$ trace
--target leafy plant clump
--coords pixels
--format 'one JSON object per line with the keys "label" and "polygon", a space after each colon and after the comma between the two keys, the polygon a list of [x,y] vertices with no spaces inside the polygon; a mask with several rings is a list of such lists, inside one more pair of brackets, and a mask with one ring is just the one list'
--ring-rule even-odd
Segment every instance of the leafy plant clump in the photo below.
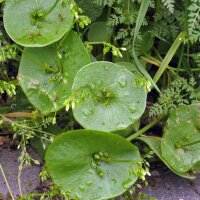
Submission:
{"label": "leafy plant clump", "polygon": [[[82,199],[95,200],[112,199],[120,195],[125,199],[136,198],[136,188],[142,188],[141,183],[147,186],[146,175],[150,176],[150,160],[155,154],[173,172],[185,178],[193,179],[200,170],[199,144],[200,140],[200,75],[200,53],[199,44],[200,40],[199,19],[200,5],[199,1],[189,0],[177,2],[170,0],[96,0],[92,1],[80,0],[38,0],[34,1],[24,0],[0,0],[3,14],[0,32],[0,136],[8,135],[14,140],[18,141],[17,145],[21,150],[18,181],[20,190],[20,199]],[[22,194],[20,176],[23,168],[28,165],[40,163],[29,155],[27,149],[30,144],[45,162],[44,171],[40,174],[43,181],[48,179],[53,183],[48,192],[40,193]],[[162,127],[158,126],[158,122],[162,122]],[[154,132],[154,126],[158,131]],[[13,199],[12,191],[9,190]]]}

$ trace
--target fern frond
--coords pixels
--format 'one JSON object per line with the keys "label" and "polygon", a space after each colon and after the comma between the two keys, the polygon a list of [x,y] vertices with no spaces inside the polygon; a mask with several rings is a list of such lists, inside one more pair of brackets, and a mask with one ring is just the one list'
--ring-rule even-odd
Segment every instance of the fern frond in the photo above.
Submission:
{"label": "fern frond", "polygon": [[198,54],[193,54],[192,57],[198,68],[200,68],[200,53],[196,53]]}
{"label": "fern frond", "polygon": [[178,78],[174,81],[172,82],[170,87],[168,89],[164,90],[162,94],[160,96],[157,103],[156,102],[149,112],[149,116],[158,116],[162,114],[166,115],[166,114],[170,112],[176,108],[181,106],[184,105],[188,105],[194,103],[200,102],[200,91],[198,85],[198,84],[193,77],[187,81],[186,79],[182,78]]}
{"label": "fern frond", "polygon": [[200,20],[199,22],[200,18],[200,1],[196,0],[191,0],[191,3],[189,7],[188,8],[189,13],[188,16],[188,30],[191,41],[194,42],[200,41]]}
{"label": "fern frond", "polygon": [[164,5],[169,11],[169,12],[173,13],[174,12],[174,8],[175,0],[162,0],[162,2]]}

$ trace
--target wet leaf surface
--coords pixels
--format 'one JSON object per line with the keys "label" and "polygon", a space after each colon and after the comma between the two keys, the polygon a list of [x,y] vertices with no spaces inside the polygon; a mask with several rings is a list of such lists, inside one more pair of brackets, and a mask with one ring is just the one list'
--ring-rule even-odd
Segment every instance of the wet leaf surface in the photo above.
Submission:
{"label": "wet leaf surface", "polygon": [[64,190],[69,192],[69,193],[73,198],[77,197],[81,199],[108,199],[119,195],[128,189],[137,179],[137,174],[140,166],[141,158],[138,149],[133,145],[121,137],[114,134],[104,132],[87,130],[81,130],[77,131],[74,131],[62,134],[55,139],[54,143],[51,144],[48,149],[45,158],[48,170],[55,183],[61,185]]}

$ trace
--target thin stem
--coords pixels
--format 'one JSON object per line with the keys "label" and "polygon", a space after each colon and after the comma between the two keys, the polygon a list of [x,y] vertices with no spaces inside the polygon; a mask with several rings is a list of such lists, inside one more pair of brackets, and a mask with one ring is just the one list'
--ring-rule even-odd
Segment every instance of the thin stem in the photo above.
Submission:
{"label": "thin stem", "polygon": [[159,59],[162,61],[163,59],[157,49],[154,47],[154,50]]}
{"label": "thin stem", "polygon": [[[66,33],[65,34],[62,38],[58,43],[56,47],[58,49],[62,46],[65,40],[69,33],[69,31]],[[74,21],[71,26],[69,30],[71,30],[74,26],[77,20],[74,20]]]}
{"label": "thin stem", "polygon": [[129,141],[131,141],[135,139],[143,134],[159,122],[163,117],[164,116],[160,116],[160,117],[154,120],[144,127],[132,135],[127,138],[125,138]]}
{"label": "thin stem", "polygon": [[181,148],[190,146],[200,143],[200,140],[197,140],[197,141],[185,144],[183,144],[177,147],[178,148],[180,149]]}
{"label": "thin stem", "polygon": [[14,196],[9,185],[6,177],[3,169],[1,163],[0,165],[0,169],[4,179],[9,192],[12,199],[13,200],[15,200]]}
{"label": "thin stem", "polygon": [[182,61],[184,52],[184,45],[182,45],[180,58],[179,59],[177,70],[176,72],[178,76],[178,72],[179,73]]}
{"label": "thin stem", "polygon": [[19,127],[31,130],[37,132],[49,135],[52,137],[54,137],[56,136],[52,134],[47,132],[43,131],[30,127],[22,125],[19,124],[11,120],[3,115],[0,114],[0,118],[1,117],[12,124],[13,124]]}
{"label": "thin stem", "polygon": [[22,198],[23,195],[21,185],[21,169],[18,174],[18,183],[20,195]]}
{"label": "thin stem", "polygon": [[60,0],[56,0],[52,7],[47,11],[43,17],[45,17],[51,13],[52,11],[56,6],[59,1]]}
{"label": "thin stem", "polygon": [[17,49],[22,53],[29,59],[35,63],[36,64],[40,66],[45,69],[45,64],[41,62],[37,59],[32,56],[28,53],[22,49],[20,48],[22,47],[16,46]]}
{"label": "thin stem", "polygon": [[38,117],[42,117],[42,115],[30,113],[24,112],[15,112],[11,113],[3,114],[4,117],[9,118],[29,118]]}

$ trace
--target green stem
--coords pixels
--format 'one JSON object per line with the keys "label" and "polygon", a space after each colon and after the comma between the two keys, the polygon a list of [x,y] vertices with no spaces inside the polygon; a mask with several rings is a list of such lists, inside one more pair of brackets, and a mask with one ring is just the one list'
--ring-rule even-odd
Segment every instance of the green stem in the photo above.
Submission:
{"label": "green stem", "polygon": [[1,163],[0,165],[0,169],[4,179],[9,192],[12,199],[12,200],[16,200],[15,199],[11,190],[10,186],[9,185],[6,177],[3,169]]}
{"label": "green stem", "polygon": [[52,7],[47,11],[43,17],[45,17],[51,13],[52,11],[56,6],[59,1],[60,0],[56,0]]}
{"label": "green stem", "polygon": [[119,160],[109,159],[101,157],[97,160],[99,160],[107,163],[111,163],[124,162],[131,162],[131,160]]}
{"label": "green stem", "polygon": [[143,134],[159,122],[163,117],[164,116],[160,116],[160,117],[154,120],[144,127],[132,135],[127,138],[125,138],[129,141],[131,141],[135,139]]}
{"label": "green stem", "polygon": [[32,61],[36,64],[44,68],[45,70],[45,65],[41,62],[39,61],[41,60],[36,59],[24,50],[22,49],[20,48],[22,47],[16,46],[17,49],[22,53],[29,59]]}
{"label": "green stem", "polygon": [[[57,45],[56,48],[59,49],[63,44],[70,31],[68,31],[60,40]],[[71,30],[74,26],[77,20],[74,20],[74,21],[71,26],[69,30]]]}
{"label": "green stem", "polygon": [[181,145],[176,148],[180,148],[179,149],[181,148],[190,146],[200,143],[200,140],[197,140],[197,141],[185,144]]}
{"label": "green stem", "polygon": [[180,70],[181,64],[183,59],[184,49],[184,45],[182,45],[181,52],[179,60],[177,70],[176,72],[177,76]]}

